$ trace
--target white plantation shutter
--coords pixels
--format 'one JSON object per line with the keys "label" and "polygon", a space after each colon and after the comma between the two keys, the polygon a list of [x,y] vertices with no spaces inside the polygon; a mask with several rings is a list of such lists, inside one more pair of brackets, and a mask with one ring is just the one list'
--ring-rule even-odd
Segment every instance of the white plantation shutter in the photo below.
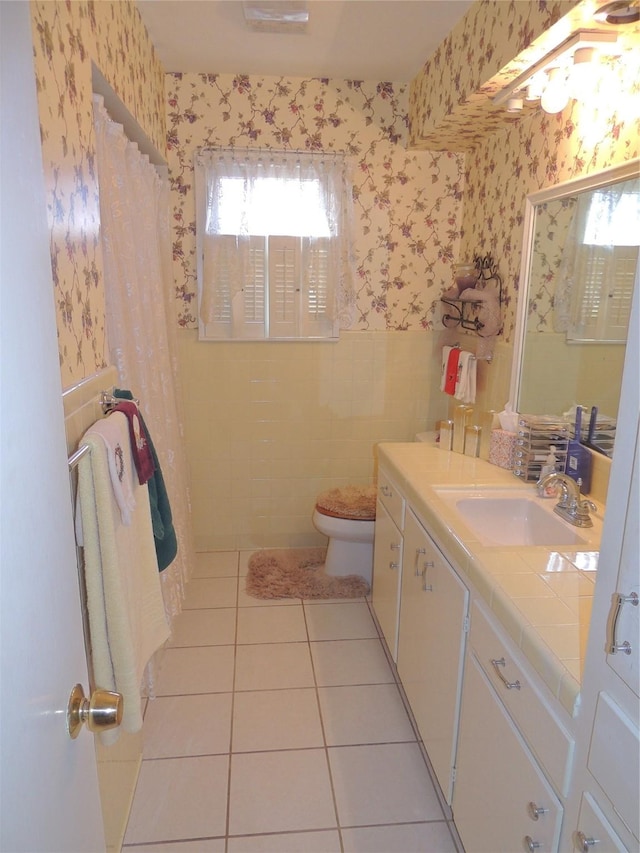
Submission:
{"label": "white plantation shutter", "polygon": [[[265,298],[265,238],[228,235],[212,235],[204,244],[202,260],[202,282],[200,305],[200,317],[201,335],[208,338],[231,339],[235,338],[256,339],[264,338]],[[242,282],[239,288],[233,283]]]}
{"label": "white plantation shutter", "polygon": [[300,238],[272,236],[268,239],[269,253],[269,338],[293,338],[299,336],[300,296]]}
{"label": "white plantation shutter", "polygon": [[266,156],[258,152],[237,153],[204,149],[195,155],[199,305],[199,337],[204,340],[337,338],[340,326],[351,326],[355,299],[351,273],[352,259],[347,224],[349,192],[342,158],[338,154],[329,156],[288,152]]}
{"label": "white plantation shutter", "polygon": [[581,245],[576,254],[576,281],[570,326],[567,332],[567,340],[576,342],[587,341],[626,342],[638,253],[638,246],[617,246],[611,247]]}

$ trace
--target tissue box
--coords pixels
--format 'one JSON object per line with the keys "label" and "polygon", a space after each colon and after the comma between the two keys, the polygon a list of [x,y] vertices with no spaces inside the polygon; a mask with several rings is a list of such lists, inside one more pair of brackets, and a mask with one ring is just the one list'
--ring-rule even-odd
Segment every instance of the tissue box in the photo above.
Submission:
{"label": "tissue box", "polygon": [[494,429],[491,433],[488,461],[493,464],[506,469],[513,469],[514,459],[517,437],[516,433],[500,429]]}

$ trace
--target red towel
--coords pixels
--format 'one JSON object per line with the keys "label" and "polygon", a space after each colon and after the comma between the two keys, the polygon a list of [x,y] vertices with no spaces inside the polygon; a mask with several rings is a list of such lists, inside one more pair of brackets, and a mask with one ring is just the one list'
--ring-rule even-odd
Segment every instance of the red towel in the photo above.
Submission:
{"label": "red towel", "polygon": [[460,348],[452,348],[449,354],[447,364],[444,389],[445,393],[452,395],[455,394],[458,371],[458,367],[460,352]]}
{"label": "red towel", "polygon": [[132,402],[123,401],[114,407],[113,411],[119,411],[125,414],[128,420],[132,454],[140,485],[145,485],[155,471],[155,466],[149,445],[148,436],[139,416],[137,406]]}

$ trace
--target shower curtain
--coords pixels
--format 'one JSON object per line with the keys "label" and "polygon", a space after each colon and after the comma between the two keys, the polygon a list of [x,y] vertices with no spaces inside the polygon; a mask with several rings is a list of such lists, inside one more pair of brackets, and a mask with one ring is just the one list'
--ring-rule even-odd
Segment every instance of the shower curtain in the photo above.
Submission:
{"label": "shower curtain", "polygon": [[137,397],[157,453],[169,496],[178,545],[177,557],[161,574],[163,596],[167,617],[171,620],[181,611],[185,584],[192,572],[194,554],[183,430],[181,417],[176,350],[176,324],[171,296],[172,283],[168,182],[160,177],[152,164],[126,136],[122,126],[111,121],[100,96],[94,96],[94,121],[96,132],[96,157],[99,180],[102,245],[104,259],[107,338],[111,361],[117,368],[121,387],[128,389]]}

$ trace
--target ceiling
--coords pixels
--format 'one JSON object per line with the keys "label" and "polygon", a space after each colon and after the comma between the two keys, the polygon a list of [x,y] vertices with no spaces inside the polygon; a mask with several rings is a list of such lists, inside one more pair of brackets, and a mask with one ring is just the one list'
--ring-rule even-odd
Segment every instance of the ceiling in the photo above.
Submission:
{"label": "ceiling", "polygon": [[309,21],[305,33],[252,32],[245,24],[242,0],[137,0],[137,5],[165,71],[248,74],[300,77],[325,77],[408,83],[417,74],[426,60],[472,4],[472,0],[308,0]]}

